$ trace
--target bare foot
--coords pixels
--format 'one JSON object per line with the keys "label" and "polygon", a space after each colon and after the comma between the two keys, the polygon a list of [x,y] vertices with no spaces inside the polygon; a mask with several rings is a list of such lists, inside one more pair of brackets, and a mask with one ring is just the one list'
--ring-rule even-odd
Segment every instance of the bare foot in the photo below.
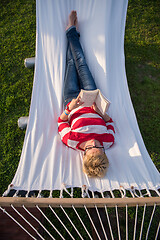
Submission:
{"label": "bare foot", "polygon": [[77,31],[78,31],[78,18],[76,16],[75,22],[75,26]]}
{"label": "bare foot", "polygon": [[71,11],[70,15],[69,16],[69,22],[67,26],[66,30],[70,28],[72,26],[78,27],[77,26],[78,22],[77,17],[77,12],[75,11]]}

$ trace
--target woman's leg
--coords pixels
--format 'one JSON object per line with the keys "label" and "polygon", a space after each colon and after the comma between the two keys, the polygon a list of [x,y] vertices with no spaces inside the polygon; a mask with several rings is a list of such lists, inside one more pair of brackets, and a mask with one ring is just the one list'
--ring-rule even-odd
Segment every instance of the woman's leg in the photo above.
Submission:
{"label": "woman's leg", "polygon": [[75,27],[70,27],[72,28],[68,29],[66,33],[71,50],[74,60],[78,74],[81,88],[87,90],[93,90],[97,89],[95,82],[89,69],[86,62],[83,51],[81,45],[79,41],[79,36],[77,32]]}
{"label": "woman's leg", "polygon": [[70,47],[70,44],[68,43],[66,55],[66,66],[64,82],[63,94],[64,106],[66,106],[72,99],[77,97],[80,91],[80,89],[78,77],[74,61]]}

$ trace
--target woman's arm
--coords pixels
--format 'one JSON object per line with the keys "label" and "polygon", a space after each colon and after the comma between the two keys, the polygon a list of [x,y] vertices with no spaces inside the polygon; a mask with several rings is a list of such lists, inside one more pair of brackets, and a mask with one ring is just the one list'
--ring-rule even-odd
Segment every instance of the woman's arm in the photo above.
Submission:
{"label": "woman's arm", "polygon": [[103,114],[101,113],[96,104],[95,102],[92,106],[92,107],[104,120],[106,122],[110,121],[111,118],[110,117],[107,113]]}
{"label": "woman's arm", "polygon": [[[78,96],[76,99],[72,99],[72,100],[69,105],[69,110],[71,111],[76,108],[82,105],[83,103],[84,102],[80,102],[80,96],[78,95]],[[60,118],[61,120],[66,121],[68,120],[68,116],[70,112],[66,110],[61,114]]]}

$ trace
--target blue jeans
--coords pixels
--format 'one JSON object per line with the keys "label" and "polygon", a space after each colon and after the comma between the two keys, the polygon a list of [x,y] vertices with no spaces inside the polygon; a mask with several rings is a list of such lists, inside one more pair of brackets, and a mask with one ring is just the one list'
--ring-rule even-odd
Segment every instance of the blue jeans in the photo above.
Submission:
{"label": "blue jeans", "polygon": [[66,67],[65,72],[64,87],[63,94],[64,106],[66,106],[73,98],[77,98],[78,95],[81,89],[89,90],[93,90],[97,89],[95,82],[89,69],[87,65],[81,45],[79,41],[79,35],[75,27],[73,27],[66,31],[66,35],[68,40],[68,43],[66,55]]}

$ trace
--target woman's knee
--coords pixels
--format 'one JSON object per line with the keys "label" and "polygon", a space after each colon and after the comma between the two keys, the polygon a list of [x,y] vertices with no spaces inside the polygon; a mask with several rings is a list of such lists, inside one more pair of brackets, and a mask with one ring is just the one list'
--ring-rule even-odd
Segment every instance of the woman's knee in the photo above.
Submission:
{"label": "woman's knee", "polygon": [[84,55],[80,53],[77,53],[76,58],[76,64],[78,68],[82,67],[87,66],[87,65]]}

